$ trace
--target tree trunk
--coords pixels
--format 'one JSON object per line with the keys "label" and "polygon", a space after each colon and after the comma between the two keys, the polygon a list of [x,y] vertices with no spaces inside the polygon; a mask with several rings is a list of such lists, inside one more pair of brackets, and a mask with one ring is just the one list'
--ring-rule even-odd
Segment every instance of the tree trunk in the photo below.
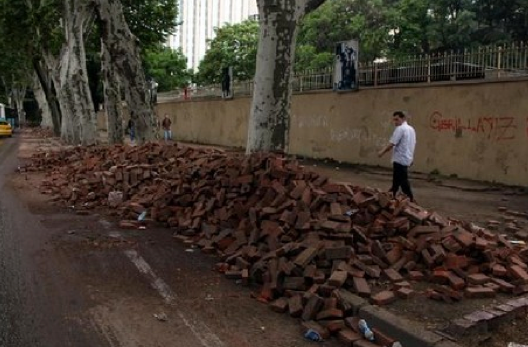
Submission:
{"label": "tree trunk", "polygon": [[62,123],[61,136],[66,142],[74,144],[90,145],[97,142],[96,116],[89,86],[86,65],[86,58],[84,42],[84,33],[93,20],[93,13],[89,7],[86,0],[64,0],[64,16],[63,16],[66,41],[62,49],[59,61],[58,75],[55,79],[58,92],[58,97],[62,113]]}
{"label": "tree trunk", "polygon": [[35,71],[33,81],[33,89],[34,95],[39,107],[39,112],[41,116],[41,120],[40,125],[43,128],[53,128],[53,122],[50,107],[47,100],[45,91],[41,85],[39,78]]}
{"label": "tree trunk", "polygon": [[123,128],[123,115],[119,79],[112,63],[111,56],[106,46],[102,43],[101,51],[102,59],[101,63],[102,67],[104,94],[105,110],[107,118],[108,139],[110,144],[122,144],[124,135]]}
{"label": "tree trunk", "polygon": [[23,84],[17,83],[16,86],[14,85],[11,92],[12,96],[12,100],[17,111],[18,118],[20,126],[25,125],[26,121],[26,116],[23,104],[25,98],[27,87]]}
{"label": "tree trunk", "polygon": [[325,0],[277,0],[273,1],[257,0],[260,20],[260,36],[257,57],[257,65],[254,83],[254,92],[249,121],[248,138],[246,149],[247,153],[259,151],[287,151],[290,122],[291,96],[291,82],[295,52],[295,48],[298,25],[303,16],[320,6]]}
{"label": "tree trunk", "polygon": [[61,115],[60,108],[54,86],[53,80],[51,75],[48,71],[46,63],[38,59],[33,59],[33,66],[41,88],[45,95],[46,101],[48,105],[51,112],[51,118],[53,127],[54,135],[59,137],[61,128]]}
{"label": "tree trunk", "polygon": [[119,76],[119,81],[125,93],[125,98],[131,118],[134,122],[136,129],[137,138],[139,143],[154,139],[155,120],[152,107],[147,98],[147,87],[142,65],[137,39],[131,32],[125,19],[121,2],[118,0],[92,0],[96,7],[98,14],[102,30],[102,42],[110,56],[112,65]]}

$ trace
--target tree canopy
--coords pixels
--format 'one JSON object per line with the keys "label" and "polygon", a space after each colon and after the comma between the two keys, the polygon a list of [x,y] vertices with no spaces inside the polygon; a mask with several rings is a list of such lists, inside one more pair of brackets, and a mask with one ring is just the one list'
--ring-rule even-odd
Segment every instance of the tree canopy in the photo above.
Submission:
{"label": "tree canopy", "polygon": [[[328,0],[301,21],[297,41],[295,70],[316,69],[330,67],[334,58],[333,51],[336,42],[354,39],[358,39],[360,43],[360,61],[369,62],[379,58],[396,58],[409,55],[439,53],[470,48],[479,45],[497,44],[515,41],[524,43],[528,38],[528,0],[379,0]],[[258,23],[249,21],[239,24],[226,26],[216,30],[217,36],[210,43],[210,47],[200,65],[197,82],[207,84],[220,81],[220,69],[225,66],[233,66],[235,78],[240,80],[252,78],[255,72],[256,47],[258,43]]]}
{"label": "tree canopy", "polygon": [[181,88],[187,86],[190,82],[193,73],[187,69],[187,59],[183,54],[181,49],[176,50],[160,45],[157,47],[146,50],[144,55],[145,69],[147,76],[151,77],[159,84],[158,89],[160,92],[173,90],[177,88]]}
{"label": "tree canopy", "polygon": [[259,31],[259,25],[257,21],[253,20],[247,20],[238,24],[227,24],[220,28],[215,28],[215,38],[208,41],[209,47],[204,58],[200,63],[196,77],[197,82],[204,84],[220,83],[222,68],[232,66],[235,80],[246,80],[252,78],[255,72],[257,48]]}

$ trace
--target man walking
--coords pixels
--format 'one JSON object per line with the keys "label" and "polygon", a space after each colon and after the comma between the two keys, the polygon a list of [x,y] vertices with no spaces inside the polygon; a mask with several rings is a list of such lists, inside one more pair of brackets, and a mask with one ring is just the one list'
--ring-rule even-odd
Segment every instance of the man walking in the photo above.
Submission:
{"label": "man walking", "polygon": [[401,111],[396,111],[393,115],[393,120],[395,127],[396,127],[388,145],[378,153],[379,158],[391,150],[393,151],[392,157],[393,167],[393,181],[391,191],[395,198],[401,186],[402,191],[406,195],[414,202],[414,197],[410,185],[408,177],[408,168],[413,164],[415,147],[416,145],[416,134],[414,128],[408,125],[406,115]]}
{"label": "man walking", "polygon": [[165,141],[172,140],[172,134],[171,127],[172,123],[168,115],[169,114],[165,114],[164,121],[163,119],[162,125],[164,132],[164,137]]}

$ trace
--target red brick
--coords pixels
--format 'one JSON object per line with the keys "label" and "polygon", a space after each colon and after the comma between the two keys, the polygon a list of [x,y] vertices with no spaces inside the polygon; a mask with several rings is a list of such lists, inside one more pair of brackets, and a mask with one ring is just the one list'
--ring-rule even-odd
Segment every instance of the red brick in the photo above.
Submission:
{"label": "red brick", "polygon": [[394,284],[393,287],[396,290],[402,288],[410,288],[411,286],[412,285],[408,282],[406,281],[402,281]]}
{"label": "red brick", "polygon": [[394,293],[395,292],[389,291],[383,291],[377,294],[376,294],[371,297],[371,302],[376,305],[382,306],[383,305],[387,305],[393,303],[397,298]]}
{"label": "red brick", "polygon": [[509,265],[509,270],[513,277],[521,281],[525,284],[528,284],[528,273],[518,265],[511,265],[510,267]]}
{"label": "red brick", "polygon": [[372,331],[374,334],[374,338],[377,345],[386,346],[390,347],[391,346],[397,341],[380,331],[380,329],[374,327],[373,326]]}
{"label": "red brick", "polygon": [[394,283],[394,282],[398,282],[403,280],[403,278],[398,272],[393,269],[384,269],[383,272],[384,276],[390,281]]}
{"label": "red brick", "polygon": [[361,340],[362,338],[358,333],[350,329],[342,329],[337,335],[339,340],[344,343],[348,346],[352,346],[352,344],[356,341]]}
{"label": "red brick", "polygon": [[423,225],[419,225],[410,230],[409,234],[408,232],[408,237],[414,237],[412,238],[419,236],[423,234],[430,234],[437,233],[440,231],[440,227],[436,225],[427,226]]}
{"label": "red brick", "polygon": [[288,304],[290,316],[295,317],[300,317],[303,312],[304,309],[301,295],[295,295],[291,297],[290,297],[288,301]]}
{"label": "red brick", "polygon": [[274,311],[279,313],[283,313],[287,311],[288,307],[288,299],[283,297],[276,300],[270,304],[270,308]]}
{"label": "red brick", "polygon": [[321,320],[334,319],[343,318],[343,311],[336,308],[331,308],[333,309],[329,309],[319,312],[317,315],[316,320]]}
{"label": "red brick", "polygon": [[310,248],[305,249],[303,252],[298,255],[294,261],[294,265],[295,264],[304,269],[317,255],[319,251],[315,248],[310,247]]}
{"label": "red brick", "polygon": [[332,274],[328,281],[328,284],[335,287],[341,287],[346,282],[347,278],[348,275],[346,271],[335,270]]}
{"label": "red brick", "polygon": [[465,286],[465,281],[461,278],[456,275],[452,272],[449,272],[448,278],[450,286],[454,289],[456,290],[460,290],[464,288]]}
{"label": "red brick", "polygon": [[324,327],[332,334],[338,333],[340,331],[346,328],[344,320],[340,319],[342,320],[336,320],[320,321],[319,323]]}
{"label": "red brick", "polygon": [[412,289],[404,287],[402,287],[396,291],[396,295],[401,298],[404,299],[408,299],[414,295],[414,291]]}
{"label": "red brick", "polygon": [[507,269],[503,266],[499,264],[495,264],[492,268],[492,272],[494,276],[503,277],[507,275],[508,273]]}
{"label": "red brick", "polygon": [[410,271],[409,274],[409,278],[414,281],[420,281],[424,279],[425,278],[424,274],[420,271]]}
{"label": "red brick", "polygon": [[367,281],[363,278],[358,278],[354,277],[353,280],[353,286],[354,290],[358,293],[359,296],[364,297],[369,297],[371,294],[371,289]]}
{"label": "red brick", "polygon": [[451,253],[446,256],[446,258],[444,262],[444,266],[448,269],[453,269],[455,268],[462,269],[466,268],[469,264],[468,262],[468,258],[464,256]]}
{"label": "red brick", "polygon": [[283,285],[283,289],[295,290],[299,290],[301,291],[306,289],[305,278],[303,277],[285,277],[284,280]]}
{"label": "red brick", "polygon": [[339,259],[348,260],[354,253],[353,249],[349,246],[345,246],[343,247],[339,247],[327,248],[325,251],[325,255],[328,260],[334,260]]}
{"label": "red brick", "polygon": [[329,297],[331,298],[326,298],[324,299],[324,303],[323,310],[325,310],[337,308],[338,301],[337,298],[333,297]]}
{"label": "red brick", "polygon": [[450,272],[449,271],[441,270],[435,270],[433,273],[433,279],[435,283],[444,284],[450,283],[449,282],[449,276]]}
{"label": "red brick", "polygon": [[393,249],[386,253],[386,259],[390,265],[394,264],[399,260],[402,258],[402,254],[403,254],[401,246],[395,246]]}
{"label": "red brick", "polygon": [[458,242],[465,248],[469,248],[475,244],[475,236],[467,231],[463,230],[453,233],[453,235]]}
{"label": "red brick", "polygon": [[469,287],[465,289],[465,296],[468,298],[492,298],[496,296],[496,292],[491,288],[487,287]]}
{"label": "red brick", "polygon": [[467,276],[467,279],[470,284],[479,285],[485,284],[486,283],[490,281],[490,278],[487,276],[483,274],[479,273],[475,274],[472,274]]}
{"label": "red brick", "polygon": [[488,248],[488,243],[485,239],[478,237],[476,239],[476,244],[475,246],[477,249],[484,250]]}
{"label": "red brick", "polygon": [[311,295],[303,311],[302,318],[305,321],[309,321],[315,319],[317,315],[324,305],[324,300],[320,297],[316,295]]}
{"label": "red brick", "polygon": [[514,291],[515,287],[515,286],[510,283],[505,281],[501,279],[493,278],[492,281],[493,283],[497,284],[502,292],[511,293]]}

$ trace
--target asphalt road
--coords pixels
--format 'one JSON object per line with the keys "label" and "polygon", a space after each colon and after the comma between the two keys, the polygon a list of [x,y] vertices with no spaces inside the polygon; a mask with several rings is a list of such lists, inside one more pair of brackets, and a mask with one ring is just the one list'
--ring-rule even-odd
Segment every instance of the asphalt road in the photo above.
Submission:
{"label": "asphalt road", "polygon": [[91,332],[71,318],[78,314],[80,300],[61,274],[53,256],[48,256],[50,249],[48,243],[50,235],[40,223],[38,217],[30,213],[24,203],[20,201],[14,191],[6,183],[9,175],[13,173],[18,165],[17,152],[18,141],[15,137],[11,139],[2,139],[0,145],[0,346],[10,347],[65,346],[105,346],[96,333]]}

